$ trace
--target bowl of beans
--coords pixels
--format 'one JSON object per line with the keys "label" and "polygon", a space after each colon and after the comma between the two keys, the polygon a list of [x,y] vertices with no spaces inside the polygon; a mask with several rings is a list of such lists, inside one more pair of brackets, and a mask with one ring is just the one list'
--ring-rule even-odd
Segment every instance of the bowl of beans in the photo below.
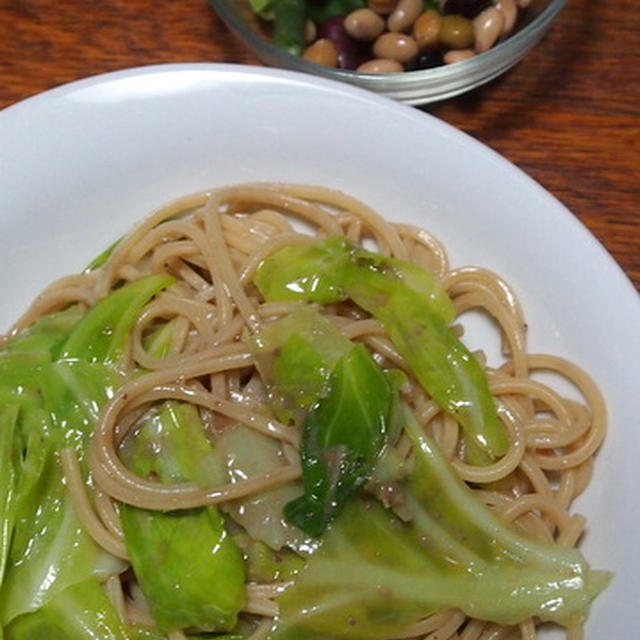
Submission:
{"label": "bowl of beans", "polygon": [[351,83],[409,104],[418,105],[444,100],[466,92],[495,78],[516,64],[544,35],[567,0],[211,0],[215,10],[228,27],[264,64],[310,73]]}

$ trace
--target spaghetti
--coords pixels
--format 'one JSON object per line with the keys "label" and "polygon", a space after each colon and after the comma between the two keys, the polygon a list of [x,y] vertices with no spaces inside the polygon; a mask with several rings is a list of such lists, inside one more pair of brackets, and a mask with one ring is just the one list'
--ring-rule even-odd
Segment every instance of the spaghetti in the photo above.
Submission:
{"label": "spaghetti", "polygon": [[[187,196],[152,213],[118,243],[101,267],[61,280],[46,290],[12,329],[16,333],[45,314],[73,303],[87,309],[123,283],[155,273],[169,273],[176,281],[147,305],[134,327],[127,352],[118,366],[127,378],[100,416],[88,454],[91,482],[86,483],[73,452],[62,452],[64,472],[73,503],[90,535],[109,552],[126,560],[128,556],[118,514],[120,502],[151,510],[189,509],[212,504],[225,504],[300,480],[301,468],[296,456],[301,434],[256,404],[256,397],[266,402],[264,391],[255,381],[255,361],[242,336],[300,307],[299,303],[264,302],[251,280],[261,262],[284,246],[313,243],[327,236],[344,235],[353,243],[375,247],[382,254],[414,262],[435,274],[449,295],[459,315],[473,308],[491,316],[497,324],[504,350],[504,363],[496,369],[484,366],[491,390],[509,434],[509,451],[488,466],[472,466],[463,460],[462,429],[453,417],[443,412],[413,377],[410,368],[387,335],[381,323],[347,303],[327,305],[321,311],[348,339],[364,344],[382,366],[404,369],[407,381],[402,390],[403,397],[459,475],[490,508],[534,538],[565,546],[577,545],[586,521],[569,512],[573,501],[588,485],[595,455],[605,435],[606,409],[598,388],[584,371],[560,357],[527,352],[525,316],[513,291],[498,275],[479,267],[450,268],[444,246],[425,230],[388,221],[356,199],[329,189],[289,184],[248,184]],[[284,452],[280,468],[209,488],[189,482],[167,484],[133,474],[121,460],[120,449],[148,407],[170,399],[197,406],[206,423],[218,425],[207,434],[214,439],[225,424],[240,424],[269,438]],[[508,627],[473,619],[456,610],[436,612],[392,638],[431,640],[534,640],[537,636],[535,618]],[[279,582],[248,585],[244,614],[252,629],[251,640],[268,638],[270,619],[278,614],[278,597],[288,584]],[[108,579],[107,588],[121,615],[132,624],[149,619],[149,610],[129,571]],[[579,389],[582,400],[569,399],[531,376],[539,371],[551,371]],[[158,324],[171,327],[171,351],[159,357],[149,352],[147,338]],[[412,445],[402,436],[396,445],[400,458],[408,456]],[[567,639],[582,638],[580,622],[568,624]],[[181,632],[172,632],[171,639],[187,637]]]}

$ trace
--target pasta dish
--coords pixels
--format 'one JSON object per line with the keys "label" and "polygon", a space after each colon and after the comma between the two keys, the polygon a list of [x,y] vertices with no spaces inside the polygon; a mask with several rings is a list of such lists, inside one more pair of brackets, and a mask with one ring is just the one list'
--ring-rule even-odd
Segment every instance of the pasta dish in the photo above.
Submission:
{"label": "pasta dish", "polygon": [[[443,245],[425,229],[389,221],[350,195],[313,185],[245,184],[189,195],[150,214],[79,274],[65,277],[44,290],[0,342],[0,639],[53,638],[279,640],[536,640],[542,627],[555,626],[570,640],[580,640],[591,601],[606,587],[611,574],[590,568],[578,547],[586,522],[571,506],[588,485],[606,427],[606,407],[598,387],[587,373],[562,357],[528,351],[526,319],[513,289],[497,274],[478,266],[451,267]],[[464,314],[470,309],[490,317],[503,347],[498,366],[465,345]],[[548,371],[577,388],[576,400],[536,375]]]}

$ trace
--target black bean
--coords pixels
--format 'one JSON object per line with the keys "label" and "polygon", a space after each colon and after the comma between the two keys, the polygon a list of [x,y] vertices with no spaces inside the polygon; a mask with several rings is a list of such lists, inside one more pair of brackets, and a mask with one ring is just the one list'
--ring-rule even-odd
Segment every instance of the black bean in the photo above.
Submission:
{"label": "black bean", "polygon": [[439,50],[423,50],[411,61],[406,66],[407,71],[426,69],[442,66],[444,64],[443,59],[443,53]]}
{"label": "black bean", "polygon": [[332,41],[338,50],[338,67],[345,69],[354,70],[367,59],[367,51],[365,47],[349,36],[344,27],[344,16],[333,16],[320,25],[318,32],[318,38],[326,38]]}

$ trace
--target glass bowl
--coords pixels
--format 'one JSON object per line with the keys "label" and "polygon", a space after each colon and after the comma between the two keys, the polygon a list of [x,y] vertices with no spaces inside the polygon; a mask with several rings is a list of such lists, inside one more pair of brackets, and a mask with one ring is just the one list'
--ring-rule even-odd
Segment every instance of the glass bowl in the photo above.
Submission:
{"label": "glass bowl", "polygon": [[421,105],[448,99],[471,90],[497,77],[520,61],[524,55],[536,45],[547,31],[554,19],[568,0],[532,0],[529,6],[521,13],[516,30],[497,43],[494,47],[467,60],[429,69],[382,74],[363,73],[322,66],[291,54],[269,41],[264,23],[251,11],[248,0],[210,0],[213,7],[224,23],[252,52],[260,61],[267,65],[309,73],[349,83],[412,105]]}

